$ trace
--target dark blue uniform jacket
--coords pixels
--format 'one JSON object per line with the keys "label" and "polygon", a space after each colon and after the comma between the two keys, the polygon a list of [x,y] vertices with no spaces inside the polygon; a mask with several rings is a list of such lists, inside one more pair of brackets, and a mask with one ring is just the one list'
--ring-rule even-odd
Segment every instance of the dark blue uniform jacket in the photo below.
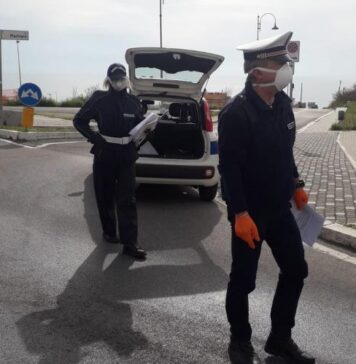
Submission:
{"label": "dark blue uniform jacket", "polygon": [[288,206],[295,188],[294,180],[298,175],[293,153],[293,146],[295,141],[296,129],[290,98],[283,92],[277,92],[272,107],[268,106],[255,92],[250,82],[247,80],[245,89],[227,104],[220,113],[218,126],[219,136],[219,169],[221,174],[223,193],[228,204],[229,218],[232,222],[234,214],[246,210],[253,214],[263,215],[277,213],[283,208]]}
{"label": "dark blue uniform jacket", "polygon": [[[141,105],[138,99],[134,96],[129,94],[125,90],[117,92],[111,88],[107,91],[96,91],[74,117],[73,123],[76,129],[87,138],[90,142],[94,143],[97,133],[90,128],[89,123],[92,119],[97,122],[100,134],[113,137],[124,137],[129,136],[129,131],[143,119]],[[137,159],[137,153],[135,145],[131,143],[127,145],[121,145],[110,143],[105,143],[104,148],[104,153],[102,153],[102,144],[100,147],[100,154],[106,154],[108,158],[114,154],[119,156],[130,162]],[[91,151],[94,154],[98,154],[99,146],[94,145]]]}

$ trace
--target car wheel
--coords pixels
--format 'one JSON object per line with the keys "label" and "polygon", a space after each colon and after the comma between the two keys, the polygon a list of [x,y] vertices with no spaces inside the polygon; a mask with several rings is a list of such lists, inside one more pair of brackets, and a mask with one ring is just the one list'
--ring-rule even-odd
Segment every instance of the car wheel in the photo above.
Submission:
{"label": "car wheel", "polygon": [[218,184],[211,186],[208,187],[204,186],[199,186],[199,196],[201,200],[206,201],[212,201],[215,197],[217,193],[218,188]]}

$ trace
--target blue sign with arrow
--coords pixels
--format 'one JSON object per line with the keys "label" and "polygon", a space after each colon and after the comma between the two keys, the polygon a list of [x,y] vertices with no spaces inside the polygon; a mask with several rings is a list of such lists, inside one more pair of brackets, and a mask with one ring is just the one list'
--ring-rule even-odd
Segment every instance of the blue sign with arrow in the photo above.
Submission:
{"label": "blue sign with arrow", "polygon": [[41,89],[35,84],[31,83],[24,83],[26,84],[22,84],[18,90],[18,95],[19,99],[23,105],[30,107],[36,106],[41,100],[42,96],[42,94]]}

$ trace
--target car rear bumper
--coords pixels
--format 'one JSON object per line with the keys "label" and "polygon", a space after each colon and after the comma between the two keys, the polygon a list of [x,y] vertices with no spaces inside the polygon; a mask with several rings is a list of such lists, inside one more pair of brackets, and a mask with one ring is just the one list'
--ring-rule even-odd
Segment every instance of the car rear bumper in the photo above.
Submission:
{"label": "car rear bumper", "polygon": [[181,179],[209,179],[213,178],[216,172],[214,166],[186,166],[152,165],[147,164],[141,165],[140,164],[136,166],[136,177],[160,178]]}
{"label": "car rear bumper", "polygon": [[156,160],[154,162],[152,159],[144,161],[140,158],[136,164],[136,179],[138,183],[169,184],[184,185],[207,186],[212,186],[218,183],[219,179],[219,174],[217,168],[217,159],[213,158],[209,158],[198,165],[191,161],[180,164],[172,161],[164,164]]}

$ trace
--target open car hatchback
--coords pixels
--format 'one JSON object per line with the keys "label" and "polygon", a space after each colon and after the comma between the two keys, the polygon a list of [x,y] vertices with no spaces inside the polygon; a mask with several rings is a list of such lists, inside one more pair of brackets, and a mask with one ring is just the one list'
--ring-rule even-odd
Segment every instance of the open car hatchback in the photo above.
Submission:
{"label": "open car hatchback", "polygon": [[140,99],[145,114],[152,113],[159,114],[160,118],[155,130],[150,136],[148,140],[139,150],[139,158],[136,165],[137,183],[171,184],[192,186],[198,188],[200,199],[208,201],[213,200],[217,192],[219,177],[217,168],[218,160],[217,136],[213,129],[211,113],[207,102],[203,97],[203,93],[210,75],[223,63],[224,57],[219,55],[191,50],[149,47],[151,48],[131,48],[126,51],[126,60],[129,66],[129,74],[132,93]]}

